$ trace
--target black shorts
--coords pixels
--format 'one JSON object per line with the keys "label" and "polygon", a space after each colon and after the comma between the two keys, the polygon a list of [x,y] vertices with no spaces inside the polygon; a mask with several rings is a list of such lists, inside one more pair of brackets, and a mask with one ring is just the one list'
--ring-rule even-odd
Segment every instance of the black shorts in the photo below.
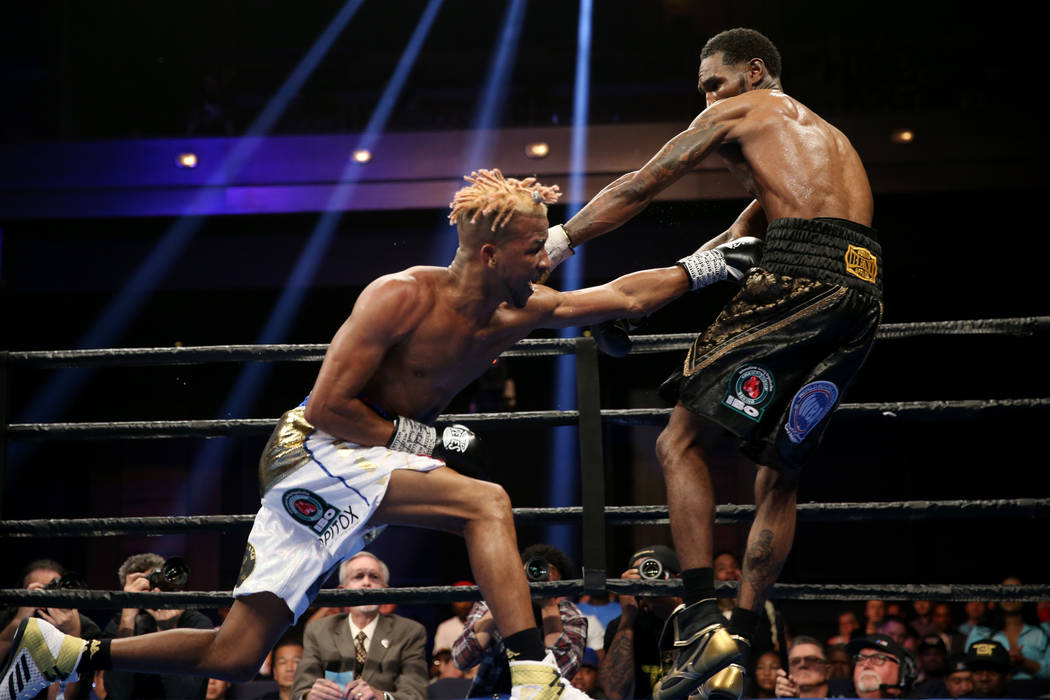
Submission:
{"label": "black shorts", "polygon": [[767,449],[774,446],[782,462],[790,468],[801,468],[821,439],[831,415],[869,354],[882,314],[882,254],[875,230],[841,219],[778,219],[769,224],[761,266],[748,273],[744,286],[714,321],[693,343],[682,366],[659,388],[661,396],[717,423],[741,439],[741,450],[755,462],[762,462]]}

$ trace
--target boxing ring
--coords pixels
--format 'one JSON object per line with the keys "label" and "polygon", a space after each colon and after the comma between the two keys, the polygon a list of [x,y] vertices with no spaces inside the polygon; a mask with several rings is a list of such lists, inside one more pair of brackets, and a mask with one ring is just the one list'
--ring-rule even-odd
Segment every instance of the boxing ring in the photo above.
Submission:
{"label": "boxing ring", "polygon": [[[451,414],[440,416],[438,425],[461,423],[473,428],[512,428],[519,425],[577,426],[579,432],[581,505],[574,508],[514,508],[515,523],[580,522],[582,578],[529,585],[547,595],[569,595],[607,591],[622,594],[680,593],[681,581],[637,581],[607,577],[606,527],[669,523],[666,506],[610,506],[605,503],[605,474],[602,433],[605,425],[661,426],[672,409],[601,409],[597,345],[592,337],[523,340],[502,354],[503,358],[575,355],[578,410]],[[0,390],[6,394],[12,372],[20,368],[124,367],[256,362],[320,362],[328,346],[301,344],[7,352],[0,354]],[[271,432],[278,419],[92,422],[9,423],[7,413],[0,413],[0,455],[6,455],[8,441],[173,439],[265,436]],[[884,521],[976,518],[1025,518],[1046,520],[1050,514],[1050,497],[988,500],[805,503],[798,506],[798,523]],[[234,515],[12,520],[0,520],[1,538],[86,538],[219,532],[247,536],[255,515]],[[977,600],[1050,600],[1050,581],[1020,585],[900,584],[776,584],[769,598],[776,600],[854,601],[871,599],[960,601]],[[0,589],[0,604],[88,609],[145,608],[222,608],[233,601],[230,591],[133,592],[93,590],[42,590]],[[1050,397],[986,400],[927,401],[841,404],[837,412],[872,421],[944,420],[1050,408]],[[877,334],[877,342],[929,336],[1002,336],[1027,337],[1050,332],[1050,316],[920,323],[884,324]],[[314,604],[343,606],[378,603],[443,603],[481,598],[477,586],[430,586],[361,590],[321,590]],[[692,343],[695,334],[633,335],[631,355],[683,351]],[[718,505],[715,524],[747,523],[754,515],[753,505]],[[719,597],[735,598],[736,582],[718,583]]]}

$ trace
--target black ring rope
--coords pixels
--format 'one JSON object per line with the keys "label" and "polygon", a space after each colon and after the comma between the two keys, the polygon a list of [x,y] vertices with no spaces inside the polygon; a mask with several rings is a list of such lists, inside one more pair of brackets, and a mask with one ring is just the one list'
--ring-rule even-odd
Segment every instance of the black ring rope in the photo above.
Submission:
{"label": "black ring rope", "polygon": [[[991,584],[978,585],[964,584],[781,584],[774,584],[770,597],[774,600],[839,601],[878,599],[887,600],[933,600],[954,602],[1000,600],[1040,601],[1050,597],[1050,585],[1038,584],[1013,585]],[[43,607],[71,606],[78,609],[161,608],[208,609],[229,606],[234,601],[231,592],[132,592],[120,591],[0,589],[0,601],[8,605]],[[402,603],[435,604],[482,599],[478,586],[428,586],[362,590],[326,589],[319,592],[314,604],[345,606],[367,604]],[[606,590],[622,595],[682,595],[682,581],[646,581],[634,579],[606,579]],[[583,579],[531,584],[533,593],[549,596],[576,595],[584,592]],[[716,585],[716,594],[722,598],[735,598],[737,583],[722,582]]]}
{"label": "black ring rope", "polygon": [[[6,427],[6,438],[27,441],[52,440],[209,438],[261,436],[269,434],[277,423],[278,418],[229,419],[89,422],[13,423]],[[1050,406],[1050,398],[1023,398],[1017,399],[894,402],[842,404],[836,411],[835,416],[871,416],[920,420],[975,419],[993,411],[1044,409]],[[554,426],[577,425],[579,411],[550,411],[448,414],[437,418],[436,425],[460,424],[504,428],[527,424]],[[617,425],[652,426],[663,425],[672,411],[668,408],[640,408],[636,409],[607,409],[600,411],[603,422]]]}
{"label": "black ring rope", "polygon": [[[8,363],[34,367],[84,367],[200,364],[213,362],[272,361],[321,361],[327,348],[327,344],[229,345],[193,347],[123,348],[44,351],[14,351],[6,353]],[[997,335],[1028,336],[1050,329],[1050,316],[882,324],[876,337],[881,340],[898,339],[932,335]],[[531,357],[570,354],[575,351],[572,338],[550,338],[546,339],[523,339],[502,354],[506,357]],[[696,337],[695,333],[632,335],[633,352],[660,352],[687,348]]]}
{"label": "black ring rope", "polygon": [[[879,502],[802,503],[797,506],[798,521],[804,523],[877,521],[910,519],[919,520],[977,517],[1026,518],[1050,518],[1050,498],[1025,498],[1027,499],[913,501]],[[67,519],[0,520],[0,536],[13,538],[58,537],[100,537],[130,535],[158,536],[206,531],[231,532],[248,528],[254,523],[255,514],[238,515],[130,517]],[[646,506],[607,506],[604,510],[607,522],[618,525],[666,524],[669,512],[666,505]],[[582,507],[514,508],[513,513],[517,523],[552,522],[575,522],[582,514]],[[755,507],[751,505],[726,504],[716,506],[715,524],[732,524],[748,522],[753,518]]]}

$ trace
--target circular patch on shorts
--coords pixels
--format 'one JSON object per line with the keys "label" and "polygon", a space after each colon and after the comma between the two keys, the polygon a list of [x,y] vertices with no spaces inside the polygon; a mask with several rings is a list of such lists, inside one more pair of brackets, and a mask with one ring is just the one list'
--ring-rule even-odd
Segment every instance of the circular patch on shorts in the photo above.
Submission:
{"label": "circular patch on shorts", "polygon": [[324,513],[326,504],[319,496],[306,489],[291,489],[283,495],[282,500],[285,510],[297,521],[306,525],[310,525],[318,521]]}
{"label": "circular patch on shorts", "polygon": [[250,543],[248,543],[245,550],[237,580],[235,586],[240,586],[253,572],[256,561],[256,552],[254,546]]}
{"label": "circular patch on shorts", "polygon": [[772,374],[766,369],[757,365],[744,365],[736,370],[731,377],[729,391],[721,402],[726,406],[756,421],[760,420],[766,404],[772,399],[775,391],[775,384]]}

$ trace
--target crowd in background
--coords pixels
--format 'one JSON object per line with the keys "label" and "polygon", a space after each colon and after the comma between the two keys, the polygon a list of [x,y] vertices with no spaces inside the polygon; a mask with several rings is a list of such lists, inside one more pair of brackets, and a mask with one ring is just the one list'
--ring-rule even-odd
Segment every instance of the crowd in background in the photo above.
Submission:
{"label": "crowd in background", "polygon": [[[745,697],[854,697],[867,698],[1050,697],[1050,603],[897,601],[870,600],[856,605],[843,604],[835,619],[789,619],[773,602],[765,605],[746,665]],[[61,688],[57,683],[39,696],[47,700],[83,698],[118,699],[178,698],[296,700],[423,700],[507,695],[510,691],[508,668],[500,634],[484,601],[451,603],[451,615],[430,630],[413,618],[412,609],[388,605],[310,608],[286,636],[277,643],[253,682],[233,684],[217,679],[107,671]],[[535,598],[536,622],[563,675],[591,697],[618,700],[648,698],[671,658],[658,644],[664,623],[681,600],[670,596],[603,596]],[[213,628],[227,612],[168,609],[124,609],[103,620],[69,609],[17,607],[0,610],[0,656],[5,655],[20,621],[35,614],[71,634],[90,639],[115,638],[177,628]],[[147,552],[129,557],[115,574],[123,591],[176,590],[179,582],[167,577],[173,561]],[[531,581],[549,581],[578,577],[573,562],[557,548],[538,543],[522,550],[522,562]],[[625,565],[621,578],[675,578],[681,573],[676,554],[663,545],[640,548]],[[389,566],[368,552],[361,552],[339,566],[339,588],[380,588],[390,586]],[[31,589],[84,586],[57,561],[43,559],[28,563],[16,585]],[[740,566],[735,553],[721,552],[714,561],[718,581],[740,580]],[[733,599],[720,600],[724,616],[732,615]],[[1010,576],[1001,582],[1008,587],[1022,582]],[[827,636],[795,631],[824,629]],[[455,585],[473,585],[466,578]]]}

